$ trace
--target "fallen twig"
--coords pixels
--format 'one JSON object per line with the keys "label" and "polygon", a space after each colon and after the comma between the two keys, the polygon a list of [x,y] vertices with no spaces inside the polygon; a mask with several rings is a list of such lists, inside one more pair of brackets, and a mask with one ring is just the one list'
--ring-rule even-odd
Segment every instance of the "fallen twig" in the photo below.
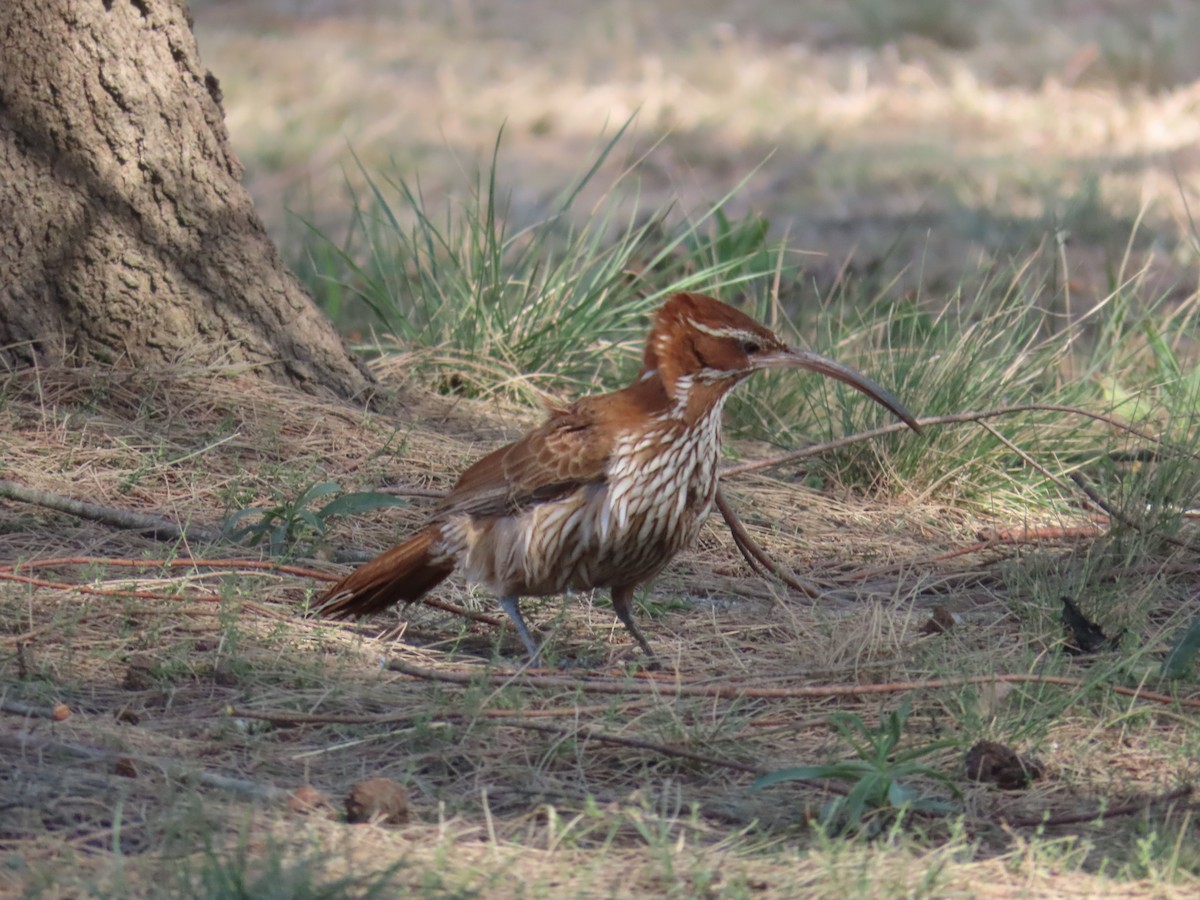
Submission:
{"label": "fallen twig", "polygon": [[1056,525],[1052,526],[1021,526],[979,535],[977,542],[932,556],[892,563],[854,574],[852,578],[846,580],[857,584],[903,569],[932,565],[968,555],[985,552],[998,547],[1045,541],[1059,541],[1075,538],[1100,537],[1107,529],[1099,525],[1068,526]]}
{"label": "fallen twig", "polygon": [[1038,472],[1065,492],[1070,492],[1069,486],[1064,481],[1036,460],[986,421],[980,418],[976,423],[1014,453],[1031,468]]}
{"label": "fallen twig", "polygon": [[754,572],[759,573],[764,571],[774,576],[787,585],[812,598],[820,597],[820,591],[815,585],[798,579],[785,573],[752,538],[738,516],[730,506],[719,486],[715,494],[715,503],[729,528],[735,544]]}
{"label": "fallen twig", "polygon": [[[1047,816],[1009,818],[1001,814],[994,816],[997,820],[1011,827],[1040,827],[1076,824],[1137,814],[1148,811],[1154,807],[1192,796],[1193,789],[1192,785],[1186,785],[1157,796],[1138,800],[1123,805],[1102,810],[1097,809],[1086,813],[1077,813]],[[1194,807],[1195,803],[1187,806]]]}
{"label": "fallen twig", "polygon": [[[528,730],[646,750],[665,756],[683,759],[757,775],[770,771],[764,767],[700,753],[656,742],[598,731],[587,727],[571,728],[533,721],[529,710],[516,716],[512,711],[490,710],[482,714],[497,726]],[[393,724],[414,719],[410,714],[391,716],[341,716],[307,715],[284,712],[252,712],[230,708],[228,714],[235,717],[261,719],[282,724],[322,724],[329,723],[362,724]],[[585,711],[608,712],[610,707],[606,705],[599,707],[577,707],[554,711],[556,715],[576,715]],[[475,720],[478,716],[456,715],[439,715],[433,721],[457,724]],[[842,793],[846,789],[823,781],[804,781],[804,783]]]}
{"label": "fallen twig", "polygon": [[[220,527],[197,524],[182,525],[164,517],[83,501],[19,484],[10,480],[0,479],[0,497],[6,497],[56,510],[118,528],[136,530],[151,538],[163,541],[196,541],[207,544],[232,543]],[[373,557],[374,553],[356,548],[344,548],[333,552],[334,561],[341,563],[362,563]]]}
{"label": "fallen twig", "polygon": [[[970,423],[1023,412],[1038,411],[1055,412],[1081,416],[1105,423],[1147,441],[1163,447],[1168,446],[1162,439],[1134,428],[1112,417],[1071,406],[1048,404],[1022,404],[989,410],[920,418],[917,423],[922,426]],[[720,473],[722,479],[785,464],[808,458],[855,443],[906,430],[909,426],[901,421],[888,425],[825,442],[775,456],[723,468]]]}
{"label": "fallen twig", "polygon": [[7,571],[15,572],[43,568],[94,565],[101,566],[147,568],[166,568],[177,567],[258,570],[263,570],[335,582],[338,577],[318,570],[266,560],[228,558],[224,559],[199,559],[194,557],[161,559],[140,559],[80,556],[35,559],[0,566],[0,572]]}
{"label": "fallen twig", "polygon": [[[11,581],[28,584],[36,587],[72,591],[94,596],[172,601],[189,601],[209,603],[220,603],[222,599],[219,595],[187,594],[172,594],[160,592],[105,589],[67,582],[52,581],[14,574],[10,571],[0,571],[0,581]],[[257,603],[244,602],[242,607],[274,619],[288,620],[290,616]]]}
{"label": "fallen twig", "polygon": [[62,721],[70,716],[70,709],[64,704],[58,704],[52,707],[43,707],[22,703],[18,701],[0,700],[0,712],[32,718],[43,718],[58,721]]}
{"label": "fallen twig", "polygon": [[91,595],[140,599],[191,600],[202,602],[219,602],[221,598],[217,595],[187,594],[166,594],[161,592],[102,589],[74,583],[53,581],[15,574],[10,571],[0,571],[0,580],[28,584],[36,587],[67,590],[72,590]]}
{"label": "fallen twig", "polygon": [[[1048,541],[1101,536],[1107,529],[1107,522],[1088,525],[1053,525],[1035,526],[1025,525],[978,534],[981,540],[978,546],[984,549],[999,544],[1031,543],[1041,541]],[[953,551],[953,555],[960,555],[963,550]],[[938,561],[944,557],[934,557]]]}
{"label": "fallen twig", "polygon": [[119,528],[136,530],[162,540],[196,540],[208,543],[221,541],[224,537],[220,528],[197,524],[183,526],[162,516],[140,513],[79,500],[23,485],[7,479],[0,479],[0,497],[6,497],[56,510]]}
{"label": "fallen twig", "polygon": [[[1085,689],[1091,686],[1080,679],[1063,676],[1016,673],[883,683],[826,685],[786,688],[756,688],[731,684],[616,680],[599,680],[530,672],[506,673],[431,670],[415,666],[399,658],[391,658],[386,665],[388,669],[424,679],[465,685],[483,682],[491,684],[537,687],[571,688],[585,693],[621,694],[645,694],[723,698],[807,698],[814,699],[876,695],[918,690],[930,690],[979,684],[1008,683],[1043,684]],[[1114,685],[1104,685],[1105,689],[1117,694],[1151,702],[1200,708],[1200,697],[1173,697],[1166,694]]]}
{"label": "fallen twig", "polygon": [[[1088,484],[1081,474],[1077,472],[1072,472],[1069,477],[1087,496],[1094,503],[1113,519],[1134,530],[1140,530],[1137,523],[1107,502],[1092,486]],[[1172,535],[1160,534],[1161,539],[1192,553],[1200,553],[1200,547]]]}
{"label": "fallen twig", "polygon": [[[764,767],[699,753],[647,740],[610,734],[584,727],[574,730],[545,723],[522,720],[502,719],[497,721],[497,725],[560,735],[566,737],[595,741],[650,751],[663,756],[679,758],[761,776],[770,770]],[[824,781],[803,780],[803,783],[840,792],[839,787]]]}
{"label": "fallen twig", "polygon": [[[40,568],[90,565],[139,568],[170,567],[205,568],[277,572],[328,582],[337,581],[339,576],[313,569],[266,560],[178,558],[156,560],[94,557],[83,556],[40,559],[0,567],[0,580],[12,580],[44,587],[79,590],[84,593],[140,599],[186,599],[217,603],[220,598],[215,595],[175,595],[150,592],[105,590],[62,582],[45,581],[15,574],[20,571]],[[503,622],[498,617],[475,611],[431,597],[422,597],[420,602],[428,606],[498,628]],[[269,610],[256,604],[249,604],[248,608],[278,618],[290,618],[285,614]]]}
{"label": "fallen twig", "polygon": [[125,760],[159,770],[165,776],[182,781],[192,780],[201,785],[247,796],[273,800],[286,798],[290,795],[288,791],[274,786],[190,768],[183,763],[160,759],[57,740],[45,736],[24,731],[0,731],[0,746],[15,752],[55,752],[94,762],[116,762]]}
{"label": "fallen twig", "polygon": [[[227,717],[265,721],[278,725],[377,725],[402,724],[420,721],[428,721],[428,717],[408,712],[380,714],[341,714],[303,713],[275,710],[250,710],[229,706],[224,712]],[[483,710],[478,715],[468,716],[441,715],[436,718],[440,721],[455,721],[481,717],[492,719],[523,719],[569,717],[595,713],[600,714],[613,712],[614,707],[610,704],[598,704],[591,706],[577,706],[522,710],[518,711],[497,709]],[[632,701],[621,708],[633,708],[644,705],[644,701]]]}

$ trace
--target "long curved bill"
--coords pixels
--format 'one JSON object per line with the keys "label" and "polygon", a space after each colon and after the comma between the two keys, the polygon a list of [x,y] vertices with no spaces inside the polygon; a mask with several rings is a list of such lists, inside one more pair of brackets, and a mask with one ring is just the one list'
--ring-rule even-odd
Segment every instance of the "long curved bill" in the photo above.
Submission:
{"label": "long curved bill", "polygon": [[892,393],[860,373],[840,363],[811,351],[791,348],[768,357],[760,357],[758,363],[766,367],[779,368],[801,368],[834,378],[851,386],[894,413],[915,432],[920,433],[921,429],[916,419]]}

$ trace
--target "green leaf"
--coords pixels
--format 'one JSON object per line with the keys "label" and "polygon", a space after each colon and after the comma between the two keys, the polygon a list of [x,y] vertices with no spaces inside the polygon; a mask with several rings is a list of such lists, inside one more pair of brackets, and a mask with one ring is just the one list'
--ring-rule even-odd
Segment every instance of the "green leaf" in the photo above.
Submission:
{"label": "green leaf", "polygon": [[885,795],[886,780],[877,775],[865,777],[852,787],[843,802],[843,809],[848,823],[858,823],[868,808],[876,808],[881,805]]}
{"label": "green leaf", "polygon": [[1197,655],[1200,650],[1200,616],[1197,617],[1172,648],[1163,663],[1161,671],[1162,677],[1169,679],[1179,679],[1194,669],[1194,665]]}
{"label": "green leaf", "polygon": [[295,502],[295,507],[305,507],[314,501],[330,494],[335,493],[341,490],[340,485],[335,482],[319,482],[309,487]]}
{"label": "green leaf", "polygon": [[888,802],[893,806],[898,808],[912,803],[917,799],[918,795],[915,789],[898,781],[891,781],[888,787]]}
{"label": "green leaf", "polygon": [[[263,516],[263,510],[256,508],[245,508],[236,511],[228,516],[222,524],[222,529],[227,535],[231,533],[239,521],[244,518],[251,515]],[[252,528],[255,526],[248,526]]]}
{"label": "green leaf", "polygon": [[1142,325],[1142,331],[1154,356],[1162,378],[1169,380],[1180,379],[1181,371],[1177,358],[1160,331],[1151,321],[1144,321]]}
{"label": "green leaf", "polygon": [[783,782],[801,780],[805,781],[826,779],[830,777],[828,766],[800,766],[781,770],[761,776],[752,783],[750,790],[755,791]]}
{"label": "green leaf", "polygon": [[293,538],[295,535],[296,527],[299,523],[303,523],[318,534],[324,535],[326,528],[325,523],[321,520],[311,511],[306,508],[297,510],[288,530]]}
{"label": "green leaf", "polygon": [[388,507],[403,506],[408,506],[409,502],[403,498],[379,492],[350,492],[342,495],[324,506],[316,513],[317,517],[323,520],[335,516],[353,515]]}

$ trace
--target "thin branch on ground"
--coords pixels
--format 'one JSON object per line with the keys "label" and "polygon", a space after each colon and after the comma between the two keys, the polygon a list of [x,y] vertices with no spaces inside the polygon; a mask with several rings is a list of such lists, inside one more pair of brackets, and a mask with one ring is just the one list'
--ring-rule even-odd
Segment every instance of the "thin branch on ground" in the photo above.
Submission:
{"label": "thin branch on ground", "polygon": [[790,587],[814,599],[820,597],[820,590],[814,585],[789,575],[754,541],[718,486],[715,495],[715,503],[729,528],[735,544],[753,571],[759,574],[768,574],[772,575]]}
{"label": "thin branch on ground", "polygon": [[1067,493],[1071,493],[1070,487],[1061,479],[1000,432],[985,420],[979,420],[977,424],[1019,457],[1027,465],[1042,475]]}
{"label": "thin branch on ground", "polygon": [[[9,581],[31,585],[32,587],[77,591],[84,594],[117,598],[125,598],[155,600],[190,601],[213,603],[220,602],[221,598],[217,595],[189,594],[170,594],[159,592],[104,589],[78,584],[40,579],[14,574],[10,572],[0,571],[0,581]],[[278,617],[278,613],[254,607],[265,614]]]}
{"label": "thin branch on ground", "polygon": [[[27,644],[43,634],[55,630],[62,630],[62,623],[58,621],[51,621],[17,634],[0,636],[0,645],[11,647],[18,647],[23,644]],[[72,625],[77,628],[82,622],[88,621],[92,617],[86,615],[73,618]]]}
{"label": "thin branch on ground", "polygon": [[182,525],[163,517],[78,500],[27,486],[5,479],[0,479],[0,496],[56,510],[118,528],[136,530],[161,540],[193,540],[205,543],[215,543],[224,539],[221,529],[213,526],[197,524]]}
{"label": "thin branch on ground", "polygon": [[0,572],[7,571],[16,572],[40,568],[93,565],[102,566],[145,568],[160,568],[181,567],[258,570],[263,570],[328,581],[336,581],[339,577],[318,570],[266,560],[228,558],[216,559],[183,558],[155,559],[136,559],[109,557],[73,556],[32,559],[18,563],[0,566]]}
{"label": "thin branch on ground", "polygon": [[[677,758],[756,775],[766,774],[769,770],[764,767],[708,755],[638,738],[619,736],[584,727],[574,730],[546,723],[520,720],[503,719],[495,721],[497,725],[554,734],[579,740],[593,740],[614,745],[646,750],[662,756]],[[830,784],[824,781],[804,780],[807,785],[842,792],[839,786]]]}
{"label": "thin branch on ground", "polygon": [[532,673],[499,673],[484,671],[445,671],[421,668],[398,658],[390,658],[387,669],[423,679],[465,685],[484,683],[534,688],[539,687],[570,688],[585,693],[620,694],[643,694],[724,698],[802,698],[817,699],[864,696],[999,683],[1053,685],[1083,690],[1094,687],[1149,702],[1200,708],[1200,697],[1175,697],[1166,694],[1115,685],[1094,685],[1073,677],[1016,673],[882,683],[827,685],[786,688],[759,688],[717,683],[700,684],[675,681],[637,681],[608,679],[602,680]]}
{"label": "thin branch on ground", "polygon": [[1100,580],[1109,581],[1114,581],[1124,578],[1149,576],[1154,577],[1171,575],[1176,576],[1200,576],[1200,564],[1187,562],[1173,564],[1151,563],[1140,565],[1113,568],[1102,575]]}
{"label": "thin branch on ground", "polygon": [[[1140,799],[1117,807],[1081,813],[1010,818],[998,813],[994,818],[1002,823],[1011,827],[1048,827],[1083,823],[1145,813],[1155,807],[1174,802],[1191,796],[1194,790],[1191,785],[1185,785],[1154,797]],[[1190,803],[1185,805],[1186,809],[1196,809],[1198,804]]]}
{"label": "thin branch on ground", "polygon": [[32,718],[43,718],[58,721],[62,721],[70,716],[70,709],[63,704],[58,704],[52,707],[37,706],[9,700],[0,700],[0,712]]}
{"label": "thin branch on ground", "polygon": [[[541,732],[579,740],[593,740],[614,745],[646,750],[666,757],[677,758],[761,776],[770,770],[764,767],[700,753],[648,740],[611,734],[586,727],[569,728],[531,720],[530,710],[517,717],[511,711],[491,710],[482,714],[496,726]],[[250,712],[230,708],[228,714],[235,717],[261,719],[282,724],[322,724],[331,722],[353,724],[394,724],[415,719],[412,715],[392,716],[367,716],[349,717],[316,715],[308,716],[286,712]],[[429,721],[456,724],[473,721],[477,716],[459,715],[439,715]],[[803,784],[845,794],[846,788],[823,780],[803,780]],[[602,712],[610,711],[610,706],[586,707],[556,711],[560,715],[574,715],[589,709]]]}
{"label": "thin branch on ground", "polygon": [[[328,582],[336,582],[339,576],[308,568],[264,560],[175,558],[169,559],[139,559],[92,557],[83,556],[41,559],[0,567],[0,580],[11,580],[43,587],[80,591],[88,594],[139,599],[194,600],[206,602],[220,602],[217,595],[181,595],[136,591],[105,590],[67,583],[41,580],[15,574],[18,570],[87,565],[142,568],[171,567],[231,569],[241,572],[263,570]],[[467,609],[449,602],[426,596],[420,599],[421,604],[497,628],[503,621],[495,616]],[[278,618],[286,618],[285,615],[256,604],[247,604],[247,608]]]}
{"label": "thin branch on ground", "polygon": [[1045,526],[1021,526],[978,535],[981,539],[974,543],[929,557],[906,560],[855,573],[851,578],[845,580],[854,583],[860,583],[901,570],[922,567],[931,567],[935,564],[1001,547],[1031,543],[1100,537],[1107,531],[1107,527],[1099,525],[1084,525],[1076,526],[1049,525]]}
{"label": "thin branch on ground", "polygon": [[[385,714],[342,714],[302,713],[283,710],[251,710],[235,707],[229,707],[223,712],[226,717],[265,721],[278,725],[374,725],[405,724],[430,721],[427,716],[409,712]],[[477,715],[491,719],[522,719],[572,717],[590,714],[607,714],[616,710],[627,711],[644,706],[649,701],[631,701],[616,707],[609,704],[519,710],[495,709],[483,710]],[[473,719],[479,716],[458,716],[442,714],[435,718],[439,721],[455,721]]]}
{"label": "thin branch on ground", "polygon": [[[1049,404],[1023,404],[982,411],[921,418],[916,421],[922,426],[970,423],[1024,412],[1043,411],[1077,415],[1104,423],[1162,447],[1168,446],[1164,440],[1134,428],[1113,417],[1070,406]],[[859,442],[906,430],[909,426],[901,421],[892,424],[806,447],[775,456],[723,468],[720,473],[723,479],[786,464],[815,456]]]}
{"label": "thin branch on ground", "polygon": [[[978,546],[984,549],[994,545],[1032,543],[1102,536],[1108,530],[1109,524],[1105,519],[1089,525],[1024,525],[985,532],[976,535],[981,539]],[[957,550],[931,559],[936,561],[956,555],[961,555],[963,551]]]}
{"label": "thin branch on ground", "polygon": [[412,497],[439,500],[444,499],[447,492],[441,489],[399,485],[385,485],[378,488],[378,492],[395,496]]}
{"label": "thin branch on ground", "polygon": [[[0,498],[5,497],[67,513],[78,517],[123,529],[134,530],[160,541],[185,542],[194,541],[205,544],[233,543],[220,527],[197,524],[183,525],[167,518],[89,502],[18,484],[10,480],[0,479]],[[355,548],[343,548],[334,552],[334,561],[341,563],[362,563],[374,557],[373,552]]]}
{"label": "thin branch on ground", "polygon": [[192,768],[182,762],[154,758],[58,740],[24,731],[1,731],[0,745],[13,753],[59,753],[92,762],[105,762],[114,763],[127,761],[158,770],[167,777],[182,781],[194,781],[200,785],[251,797],[276,800],[290,796],[289,791],[274,786]]}
{"label": "thin branch on ground", "polygon": [[[1069,478],[1086,494],[1089,499],[1113,519],[1136,531],[1142,530],[1136,522],[1106,501],[1078,472],[1072,472]],[[1172,535],[1162,534],[1160,537],[1165,541],[1195,554],[1200,552],[1200,547]]]}

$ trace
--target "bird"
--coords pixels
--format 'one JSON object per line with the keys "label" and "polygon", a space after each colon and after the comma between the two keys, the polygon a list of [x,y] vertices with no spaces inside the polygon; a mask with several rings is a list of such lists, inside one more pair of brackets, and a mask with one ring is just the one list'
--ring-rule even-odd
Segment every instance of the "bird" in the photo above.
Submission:
{"label": "bird", "polygon": [[627,387],[550,409],[544,423],[470,465],[420,529],[408,539],[375,557],[334,584],[313,609],[316,615],[339,619],[375,614],[399,602],[414,602],[461,568],[468,581],[482,585],[496,597],[524,645],[532,666],[540,666],[540,648],[520,611],[521,597],[556,595],[571,590],[610,589],[613,611],[654,668],[659,660],[632,616],[634,591],[657,575],[678,553],[695,541],[717,495],[724,404],[733,387],[757,371],[782,368],[806,369],[845,382],[893,412],[914,431],[921,431],[917,420],[892,393],[856,371],[815,352],[794,348],[752,317],[708,295],[686,292],[673,294],[654,314],[639,373]]}

